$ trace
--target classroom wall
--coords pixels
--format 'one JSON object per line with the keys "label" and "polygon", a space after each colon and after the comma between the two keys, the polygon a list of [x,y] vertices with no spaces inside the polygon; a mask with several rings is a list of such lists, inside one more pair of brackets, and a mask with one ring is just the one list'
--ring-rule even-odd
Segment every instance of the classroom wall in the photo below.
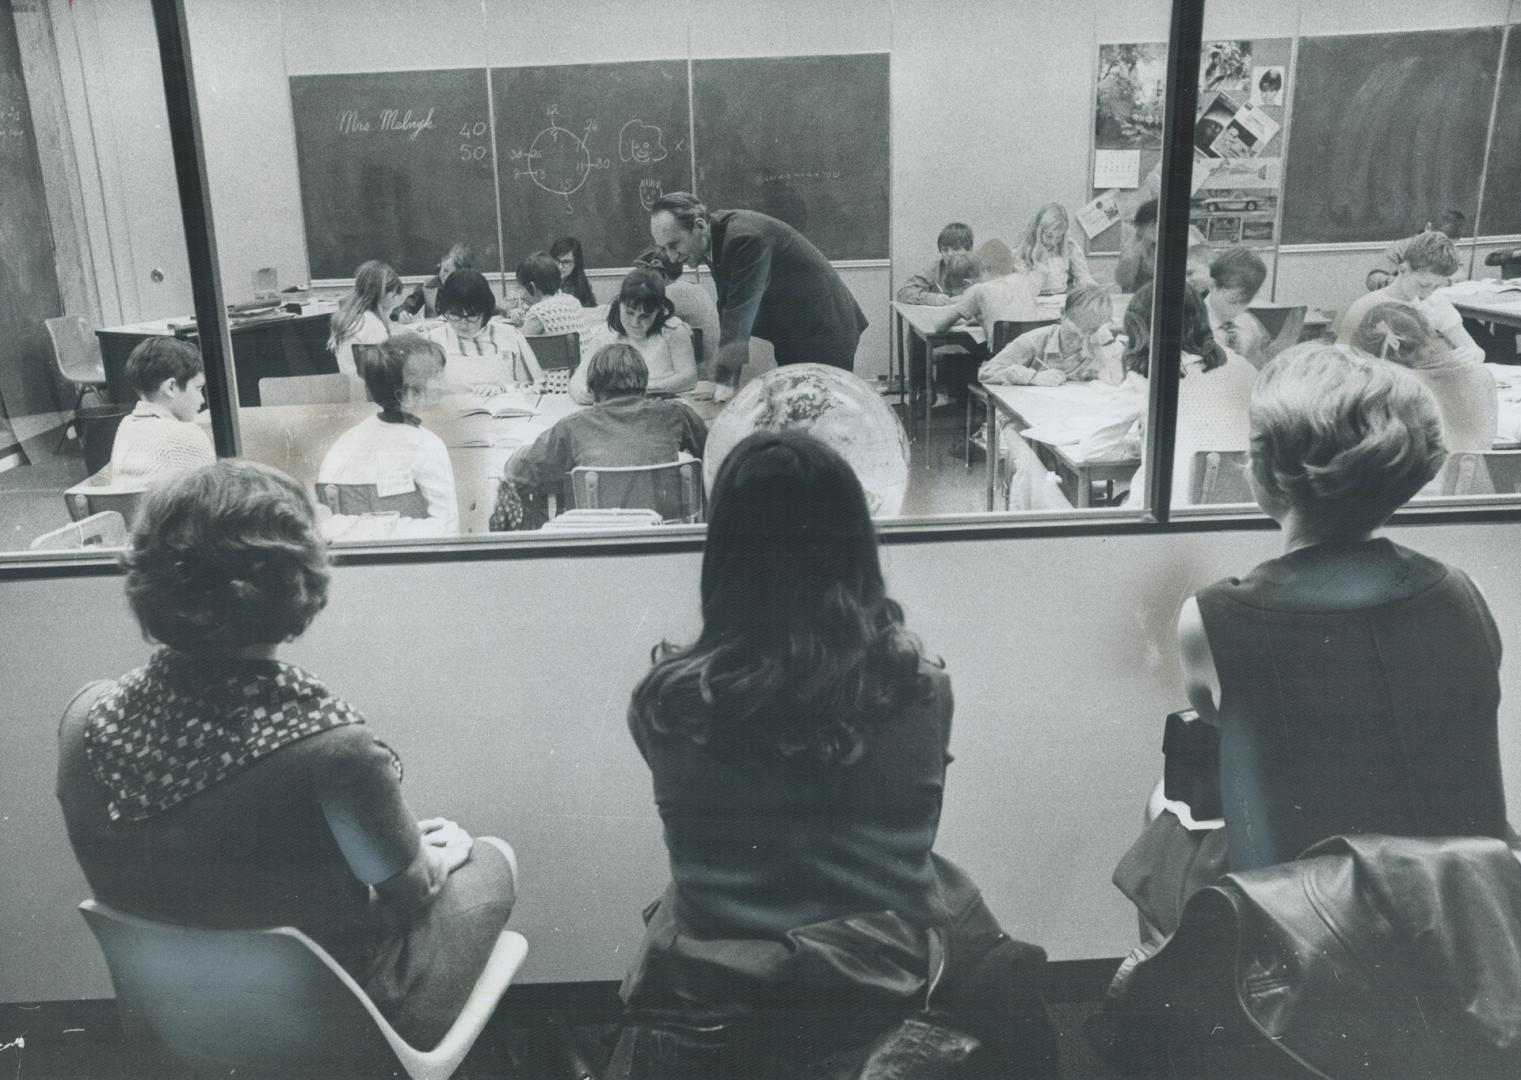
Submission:
{"label": "classroom wall", "polygon": [[[338,568],[328,609],[287,656],[313,670],[361,709],[406,762],[406,795],[419,815],[448,814],[470,829],[505,836],[518,848],[525,878],[514,923],[532,943],[524,981],[617,979],[640,938],[639,909],[662,888],[667,870],[647,773],[625,729],[626,700],[657,640],[688,638],[696,628],[698,554],[568,557]],[[957,700],[951,771],[938,849],[968,869],[1011,934],[1043,944],[1055,959],[1119,956],[1134,942],[1134,914],[1108,880],[1114,864],[1137,832],[1144,799],[1159,773],[1162,718],[1183,703],[1172,626],[1181,599],[1209,582],[1277,553],[1279,534],[1267,531],[891,544],[884,551],[890,589],[905,604],[910,625],[949,666]],[[85,679],[113,676],[143,661],[148,652],[126,610],[119,577],[0,582],[0,603],[10,629],[0,668],[0,941],[0,1002],[110,996],[105,968],[74,907],[88,890],[71,857],[53,795],[56,721],[63,704]],[[1515,559],[1517,524],[1405,528],[1394,538],[1466,569],[1486,593],[1504,637],[1521,629],[1521,570]],[[1502,671],[1501,739],[1513,820],[1521,821],[1521,660],[1512,640]]]}

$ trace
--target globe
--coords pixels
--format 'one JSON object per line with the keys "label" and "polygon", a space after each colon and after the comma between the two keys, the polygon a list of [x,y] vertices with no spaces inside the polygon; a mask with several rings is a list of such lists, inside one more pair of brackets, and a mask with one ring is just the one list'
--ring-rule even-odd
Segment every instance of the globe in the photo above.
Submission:
{"label": "globe", "polygon": [[744,386],[712,423],[704,457],[705,485],[711,494],[719,468],[732,447],[754,432],[790,429],[802,430],[833,448],[852,466],[864,489],[873,517],[893,517],[900,513],[908,482],[909,444],[901,422],[874,387],[851,373],[835,367],[810,363],[776,368]]}

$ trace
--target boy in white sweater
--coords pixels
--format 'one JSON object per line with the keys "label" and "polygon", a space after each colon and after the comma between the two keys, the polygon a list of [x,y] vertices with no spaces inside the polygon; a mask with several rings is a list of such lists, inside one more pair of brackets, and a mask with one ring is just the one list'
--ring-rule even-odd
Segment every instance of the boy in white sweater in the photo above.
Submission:
{"label": "boy in white sweater", "polygon": [[209,435],[194,422],[204,403],[204,372],[197,346],[171,337],[152,337],[140,343],[129,356],[125,368],[126,379],[140,398],[131,414],[123,418],[114,438],[111,462],[111,477],[114,485],[143,485],[216,461]]}

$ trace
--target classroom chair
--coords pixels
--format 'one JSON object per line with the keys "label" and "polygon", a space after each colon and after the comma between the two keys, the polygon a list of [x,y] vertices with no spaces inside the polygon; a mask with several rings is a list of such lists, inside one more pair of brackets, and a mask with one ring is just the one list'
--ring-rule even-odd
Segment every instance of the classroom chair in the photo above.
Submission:
{"label": "classroom chair", "polygon": [[1303,334],[1307,313],[1307,305],[1287,306],[1250,307],[1250,314],[1257,319],[1269,336],[1269,341],[1263,351],[1262,359],[1264,363],[1277,355],[1285,349],[1298,343]]}
{"label": "classroom chair", "polygon": [[564,392],[568,390],[569,380],[581,362],[580,335],[577,331],[551,335],[536,335],[525,337],[545,375],[547,384],[552,392]]}
{"label": "classroom chair", "polygon": [[64,495],[66,506],[71,519],[76,522],[105,511],[114,511],[120,514],[129,529],[134,522],[137,511],[145,492],[143,488],[131,486],[116,486],[111,479],[111,468],[109,464],[85,480],[65,490]]}
{"label": "classroom chair", "polygon": [[336,515],[361,515],[394,512],[409,518],[426,518],[428,514],[427,498],[417,489],[402,494],[379,496],[376,484],[341,483],[317,483],[316,490],[318,502]]}
{"label": "classroom chair", "polygon": [[636,528],[663,524],[660,513],[654,509],[634,508],[586,508],[567,509],[544,524],[541,529],[553,531],[574,531],[578,530]]}
{"label": "classroom chair", "polygon": [[702,521],[703,509],[702,463],[694,458],[646,466],[608,467],[578,467],[572,470],[571,477],[575,506],[582,509],[641,508],[657,511],[665,523],[693,523]]}
{"label": "classroom chair", "polygon": [[481,1033],[526,955],[528,942],[515,931],[503,931],[454,1026],[434,1049],[422,1051],[404,1042],[351,976],[318,945],[298,930],[288,927],[260,930],[212,930],[156,923],[87,899],[79,908],[104,952],[123,1018],[145,1025],[168,1050],[200,1074],[290,1076],[405,1076],[417,1080],[444,1080],[454,1073]]}
{"label": "classroom chair", "polygon": [[112,509],[93,514],[37,537],[30,542],[29,551],[81,550],[87,548],[119,548],[125,546],[128,534],[126,523],[122,514]]}
{"label": "classroom chair", "polygon": [[[79,389],[71,413],[77,413],[83,403],[85,397],[93,388],[98,398],[107,381],[98,340],[91,325],[81,316],[61,316],[46,319],[45,323],[50,339],[55,363],[62,378]],[[60,449],[69,438],[70,425],[66,425],[58,445]]]}
{"label": "classroom chair", "polygon": [[344,372],[324,374],[261,378],[258,383],[261,406],[333,404],[364,400],[364,387],[361,381]]}
{"label": "classroom chair", "polygon": [[1199,451],[1193,455],[1190,472],[1189,485],[1191,503],[1196,505],[1254,503],[1255,499],[1247,479],[1247,456],[1245,451]]}
{"label": "classroom chair", "polygon": [[1060,320],[1052,319],[1043,320],[998,320],[994,323],[992,340],[990,344],[990,352],[995,354],[1010,342],[1030,331],[1051,325]]}
{"label": "classroom chair", "polygon": [[1449,455],[1435,483],[1436,493],[1443,496],[1502,495],[1521,494],[1521,451],[1493,451],[1486,453],[1456,453]]}

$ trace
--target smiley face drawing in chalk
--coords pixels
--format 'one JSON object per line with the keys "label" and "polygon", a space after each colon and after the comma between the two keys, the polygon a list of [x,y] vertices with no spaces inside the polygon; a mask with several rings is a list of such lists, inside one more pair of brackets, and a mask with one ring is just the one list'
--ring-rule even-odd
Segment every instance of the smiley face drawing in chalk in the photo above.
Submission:
{"label": "smiley face drawing in chalk", "polygon": [[664,160],[667,156],[667,151],[663,143],[663,134],[660,128],[636,118],[626,122],[620,130],[619,141],[619,157],[621,161],[639,164],[651,164]]}
{"label": "smiley face drawing in chalk", "polygon": [[596,120],[588,121],[582,135],[578,136],[559,124],[558,106],[550,105],[546,111],[549,126],[538,133],[527,150],[513,149],[510,160],[526,162],[527,168],[514,168],[514,179],[528,178],[545,192],[564,197],[566,213],[575,212],[569,197],[582,188],[593,169],[609,169],[612,163],[606,158],[593,158],[586,142],[597,129]]}

